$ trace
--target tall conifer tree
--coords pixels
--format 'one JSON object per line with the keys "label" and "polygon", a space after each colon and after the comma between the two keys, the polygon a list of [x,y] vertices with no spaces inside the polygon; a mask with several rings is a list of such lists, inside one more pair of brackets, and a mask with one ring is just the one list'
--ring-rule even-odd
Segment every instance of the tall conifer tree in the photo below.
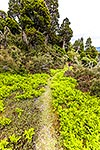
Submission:
{"label": "tall conifer tree", "polygon": [[68,47],[70,43],[70,41],[73,35],[73,32],[71,28],[70,27],[70,22],[68,18],[65,18],[62,23],[59,30],[59,40],[61,41],[59,41],[62,48],[66,49],[67,52],[68,48]]}
{"label": "tall conifer tree", "polygon": [[59,13],[58,8],[59,4],[58,6],[58,0],[44,0],[49,10],[50,14],[51,21],[51,25],[50,30],[48,34],[49,34],[48,37],[49,42],[52,44],[56,43],[57,39],[57,34],[59,27]]}

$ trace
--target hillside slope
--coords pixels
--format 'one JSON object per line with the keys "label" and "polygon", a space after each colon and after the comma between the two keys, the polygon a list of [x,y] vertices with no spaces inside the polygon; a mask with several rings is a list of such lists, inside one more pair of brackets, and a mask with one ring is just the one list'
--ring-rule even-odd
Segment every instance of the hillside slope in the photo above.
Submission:
{"label": "hillside slope", "polygon": [[[1,73],[0,76],[0,149],[3,150],[7,149],[12,150],[44,150],[64,150],[62,149],[77,150],[84,149],[89,150],[93,149],[98,150],[100,143],[99,133],[100,125],[100,98],[92,96],[88,93],[84,93],[76,88],[78,84],[77,80],[66,74],[67,67],[63,69],[51,70],[51,75],[45,74],[26,74],[22,75],[7,73]],[[72,67],[69,67],[69,71],[73,71]]]}

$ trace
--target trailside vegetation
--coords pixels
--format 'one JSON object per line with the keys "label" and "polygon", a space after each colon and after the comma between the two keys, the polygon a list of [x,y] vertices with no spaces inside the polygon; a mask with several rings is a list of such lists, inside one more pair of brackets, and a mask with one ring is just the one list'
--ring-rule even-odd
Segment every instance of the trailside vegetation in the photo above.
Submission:
{"label": "trailside vegetation", "polygon": [[58,119],[60,124],[59,128],[60,138],[62,145],[65,149],[73,150],[78,149],[76,150],[84,149],[88,150],[95,149],[100,149],[100,140],[99,131],[100,125],[99,121],[100,115],[100,99],[95,97],[93,97],[88,94],[84,93],[77,89],[76,88],[77,84],[78,84],[76,80],[74,78],[70,77],[65,77],[64,74],[64,69],[63,71],[59,70],[55,75],[53,78],[51,86],[53,99],[53,106],[55,111],[58,115]]}
{"label": "trailside vegetation", "polygon": [[35,145],[35,142],[36,138],[34,141],[35,132],[39,130],[37,128],[38,124],[36,120],[37,119],[39,119],[38,116],[40,112],[39,111],[34,104],[35,101],[39,99],[38,98],[45,90],[45,86],[47,85],[47,81],[49,77],[49,75],[44,73],[40,74],[33,74],[35,75],[27,74],[23,75],[7,73],[1,73],[0,76],[0,150],[11,149],[9,150],[26,149],[30,149],[30,150],[34,149]]}

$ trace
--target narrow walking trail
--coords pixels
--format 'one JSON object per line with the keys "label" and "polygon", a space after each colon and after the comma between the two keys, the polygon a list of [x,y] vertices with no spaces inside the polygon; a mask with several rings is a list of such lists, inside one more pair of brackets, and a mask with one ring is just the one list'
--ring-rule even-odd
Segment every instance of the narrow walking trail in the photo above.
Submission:
{"label": "narrow walking trail", "polygon": [[39,127],[40,127],[37,140],[36,143],[36,150],[58,150],[57,147],[57,142],[56,131],[55,131],[53,123],[54,123],[56,118],[54,112],[53,114],[52,103],[52,99],[50,85],[50,79],[48,82],[48,85],[47,85],[45,93],[43,93],[41,97],[40,97],[38,101],[41,101],[41,104],[39,110],[40,108],[41,114],[40,119],[40,123]]}

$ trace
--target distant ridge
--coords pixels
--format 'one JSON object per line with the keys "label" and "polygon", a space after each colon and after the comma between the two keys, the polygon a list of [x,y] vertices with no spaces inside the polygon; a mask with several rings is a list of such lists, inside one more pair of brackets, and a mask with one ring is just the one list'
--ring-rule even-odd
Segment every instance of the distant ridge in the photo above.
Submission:
{"label": "distant ridge", "polygon": [[96,47],[97,51],[99,51],[100,53],[100,47]]}

